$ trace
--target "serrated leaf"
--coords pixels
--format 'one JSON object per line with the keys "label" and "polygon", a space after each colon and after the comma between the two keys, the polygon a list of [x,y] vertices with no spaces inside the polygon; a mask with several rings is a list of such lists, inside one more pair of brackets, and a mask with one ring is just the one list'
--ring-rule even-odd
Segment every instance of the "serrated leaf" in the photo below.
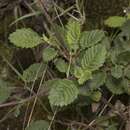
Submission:
{"label": "serrated leaf", "polygon": [[107,52],[105,47],[101,44],[99,44],[97,45],[92,47],[86,50],[84,54],[83,55],[82,59],[81,60],[81,65],[83,69],[92,70],[96,70],[100,67],[102,66],[105,61],[106,55]]}
{"label": "serrated leaf", "polygon": [[9,97],[11,93],[11,89],[9,88],[9,84],[6,82],[2,80],[0,80],[0,103],[2,103],[6,101]]}
{"label": "serrated leaf", "polygon": [[130,78],[130,66],[127,66],[124,70],[124,74],[129,80]]}
{"label": "serrated leaf", "polygon": [[117,37],[120,41],[121,43],[122,44],[128,42],[130,37],[128,33],[124,32],[120,32]]}
{"label": "serrated leaf", "polygon": [[130,84],[129,86],[130,82],[128,79],[124,78],[122,81],[122,84],[124,88],[125,94],[126,92],[129,96],[130,94]]}
{"label": "serrated leaf", "polygon": [[98,102],[101,98],[102,94],[101,92],[96,90],[97,91],[92,91],[86,86],[82,86],[84,87],[80,87],[80,95],[85,96],[91,100],[96,101],[94,102]]}
{"label": "serrated leaf", "polygon": [[130,58],[129,60],[130,55],[130,51],[125,51],[127,52],[120,53],[117,57],[117,62],[118,64],[127,65],[129,62],[130,64]]}
{"label": "serrated leaf", "polygon": [[122,67],[121,65],[117,65],[111,68],[111,75],[116,78],[117,78],[117,79],[122,77],[123,72]]}
{"label": "serrated leaf", "polygon": [[46,48],[43,50],[43,54],[42,57],[43,55],[43,60],[46,62],[48,62],[52,60],[56,57],[58,53],[56,52],[58,51],[53,48]]}
{"label": "serrated leaf", "polygon": [[83,69],[80,67],[76,66],[74,70],[74,75],[76,78],[80,78],[83,72]]}
{"label": "serrated leaf", "polygon": [[106,79],[106,73],[104,72],[99,72],[101,71],[97,72],[94,74],[93,74],[92,78],[89,83],[89,86],[91,90],[95,90],[104,84]]}
{"label": "serrated leaf", "polygon": [[122,80],[113,78],[109,76],[108,78],[107,76],[106,85],[107,87],[109,91],[110,91],[114,94],[118,95],[124,93],[125,91],[124,90],[124,86],[122,82]]}
{"label": "serrated leaf", "polygon": [[90,96],[92,100],[96,102],[100,101],[102,94],[100,91],[95,91],[93,92],[92,92],[91,96]]}
{"label": "serrated leaf", "polygon": [[32,48],[42,43],[42,39],[41,38],[36,32],[29,28],[21,28],[23,29],[18,29],[14,32],[10,34],[9,38],[10,42],[14,44],[15,46],[23,48]]}
{"label": "serrated leaf", "polygon": [[68,68],[68,64],[64,61],[66,60],[64,60],[60,58],[61,59],[57,59],[55,63],[55,65],[59,72],[66,73]]}
{"label": "serrated leaf", "polygon": [[128,33],[124,32],[120,32],[114,41],[116,47],[118,47],[118,51],[122,52],[126,51],[130,51],[130,43],[129,45],[130,39],[130,35]]}
{"label": "serrated leaf", "polygon": [[118,47],[118,46],[111,48],[109,52],[110,58],[113,64],[116,64],[118,59],[117,58],[118,56],[121,52],[119,48]]}
{"label": "serrated leaf", "polygon": [[45,67],[46,66],[40,63],[36,63],[31,65],[27,68],[27,69],[23,71],[23,75],[22,75],[24,80],[27,82],[31,82],[35,80],[36,80],[41,77],[44,71]]}
{"label": "serrated leaf", "polygon": [[98,30],[93,30],[91,31],[86,31],[82,33],[80,40],[80,45],[82,49],[87,49],[85,48],[91,47],[98,43],[102,41],[102,40],[105,36],[104,31]]}
{"label": "serrated leaf", "polygon": [[106,50],[110,50],[111,46],[111,39],[108,37],[106,36],[101,40],[100,44],[101,44],[106,47]]}
{"label": "serrated leaf", "polygon": [[87,70],[84,70],[80,67],[75,67],[74,74],[77,79],[78,77],[78,83],[81,85],[86,81],[92,78],[92,74],[91,71]]}
{"label": "serrated leaf", "polygon": [[75,51],[79,48],[79,44],[78,41],[79,43],[80,33],[81,35],[80,27],[80,23],[76,21],[71,19],[71,21],[70,19],[66,27],[67,28],[66,33],[66,37],[67,45],[69,49],[69,50],[74,51]]}
{"label": "serrated leaf", "polygon": [[78,94],[78,89],[74,82],[70,80],[64,79],[56,79],[58,80],[54,80],[52,85],[51,87],[50,85],[51,89],[49,93],[49,98],[48,96],[51,105],[58,106],[63,107],[61,106],[65,106],[71,103],[77,98]]}
{"label": "serrated leaf", "polygon": [[130,19],[126,21],[121,28],[122,32],[127,33],[130,37],[130,29],[129,31],[130,25]]}
{"label": "serrated leaf", "polygon": [[42,120],[38,120],[38,121],[33,122],[28,126],[30,127],[26,127],[25,130],[48,130],[49,126],[49,123],[46,121]]}
{"label": "serrated leaf", "polygon": [[117,16],[113,16],[109,17],[106,21],[105,19],[105,25],[109,26],[110,27],[117,28],[115,27],[120,27],[125,23],[126,19],[125,17]]}
{"label": "serrated leaf", "polygon": [[83,72],[81,76],[78,80],[78,83],[81,85],[87,81],[88,80],[92,78],[92,74],[91,71],[86,70],[86,71]]}
{"label": "serrated leaf", "polygon": [[88,88],[87,83],[85,84],[81,87],[79,89],[79,93],[80,95],[90,97],[92,93],[92,91]]}

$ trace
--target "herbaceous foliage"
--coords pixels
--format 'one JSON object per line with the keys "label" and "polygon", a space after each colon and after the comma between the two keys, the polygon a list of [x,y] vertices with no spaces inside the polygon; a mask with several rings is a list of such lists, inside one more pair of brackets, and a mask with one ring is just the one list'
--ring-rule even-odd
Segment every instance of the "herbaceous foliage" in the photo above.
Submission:
{"label": "herbaceous foliage", "polygon": [[[130,33],[127,27],[130,26],[130,22],[124,18],[116,17],[112,17],[105,21],[106,25],[113,27],[120,27],[121,30],[115,38],[111,40],[111,37],[108,37],[106,32],[102,30],[82,31],[82,27],[79,22],[73,20],[69,20],[67,24],[63,27],[59,26],[60,25],[55,25],[55,29],[58,32],[53,33],[48,36],[45,35],[41,36],[31,29],[25,28],[19,29],[12,33],[9,37],[10,42],[17,47],[26,48],[32,48],[41,44],[46,44],[46,46],[43,50],[41,63],[37,63],[32,65],[27,69],[23,73],[23,77],[24,81],[28,82],[32,82],[39,68],[39,72],[36,80],[42,76],[41,72],[45,71],[46,66],[49,64],[53,65],[53,69],[57,75],[54,79],[45,81],[44,85],[49,88],[49,92],[48,97],[51,106],[58,106],[62,107],[72,103],[78,98],[78,95],[83,95],[89,97],[93,101],[99,101],[102,95],[102,87],[107,87],[105,88],[114,94],[120,94],[125,93],[130,94],[129,82],[130,74],[129,75],[130,69],[130,62],[129,58],[130,54],[130,47],[129,43]],[[113,44],[110,44],[112,40]]]}

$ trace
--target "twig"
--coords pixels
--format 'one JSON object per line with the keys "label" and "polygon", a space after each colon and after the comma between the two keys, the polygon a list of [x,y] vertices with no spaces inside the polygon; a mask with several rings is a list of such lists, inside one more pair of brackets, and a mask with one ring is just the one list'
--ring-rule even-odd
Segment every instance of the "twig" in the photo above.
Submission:
{"label": "twig", "polygon": [[[29,126],[32,116],[34,110],[38,97],[39,96],[36,96],[34,100],[34,101],[31,112],[30,111],[29,119],[27,125],[28,126]],[[46,73],[47,68],[47,64],[46,67],[43,73],[40,83],[37,93],[38,94],[40,91],[42,84],[43,81]]]}
{"label": "twig", "polygon": [[37,96],[41,96],[45,95],[43,96],[47,95],[48,91],[49,90],[44,90],[46,91],[43,91],[39,93],[36,95],[36,94],[30,97],[31,96],[27,97],[29,98],[23,99],[20,101],[15,101],[9,102],[2,104],[0,104],[0,108],[2,108],[16,105],[21,104],[23,104],[30,101],[36,97]]}
{"label": "twig", "polygon": [[98,117],[100,117],[108,106],[108,105],[114,96],[113,94],[109,99],[107,103],[105,105],[101,112],[99,113]]}

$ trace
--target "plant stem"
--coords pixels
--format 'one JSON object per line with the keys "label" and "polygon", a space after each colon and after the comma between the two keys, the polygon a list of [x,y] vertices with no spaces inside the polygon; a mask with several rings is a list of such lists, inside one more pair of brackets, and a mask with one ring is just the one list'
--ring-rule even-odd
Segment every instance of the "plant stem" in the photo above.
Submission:
{"label": "plant stem", "polygon": [[25,81],[25,80],[22,75],[10,62],[3,56],[2,56],[4,60],[11,69],[22,79],[22,81],[26,82]]}
{"label": "plant stem", "polygon": [[43,73],[42,78],[40,82],[40,84],[36,95],[37,95],[34,100],[31,112],[30,113],[27,125],[28,127],[31,121],[32,116],[34,111],[34,107],[35,108],[38,97],[38,93],[39,93],[44,79],[46,72],[47,68],[47,64],[46,67]]}

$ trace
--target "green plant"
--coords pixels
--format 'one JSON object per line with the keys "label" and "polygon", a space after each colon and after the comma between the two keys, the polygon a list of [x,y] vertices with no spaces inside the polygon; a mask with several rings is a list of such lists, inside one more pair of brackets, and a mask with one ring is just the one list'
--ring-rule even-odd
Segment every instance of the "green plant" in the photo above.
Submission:
{"label": "green plant", "polygon": [[[49,98],[51,105],[63,106],[72,103],[77,97],[79,93],[80,86],[86,82],[87,81],[91,80],[95,71],[102,67],[105,61],[107,54],[107,49],[106,44],[108,43],[107,38],[105,35],[104,31],[99,30],[87,31],[82,32],[81,30],[81,26],[79,22],[72,20],[70,20],[64,29],[57,25],[56,26],[56,27],[61,34],[62,39],[63,43],[59,42],[59,39],[55,36],[46,37],[45,34],[42,39],[37,33],[30,29],[24,29],[26,28],[15,30],[17,31],[11,34],[10,34],[9,38],[11,42],[12,43],[18,47],[26,48],[30,48],[34,47],[40,43],[44,42],[44,41],[48,43],[49,45],[47,48],[43,49],[43,60],[44,64],[48,64],[46,63],[51,62],[56,66],[57,71],[67,74],[66,75],[62,80],[59,76],[58,79],[52,80],[52,85],[49,80],[49,84],[47,85],[50,89],[49,96]],[[24,81],[29,82],[33,81],[40,64],[33,64],[35,65],[31,65],[28,69],[23,72],[23,77]],[[41,74],[40,73],[37,77],[41,76]],[[42,42],[40,41],[43,40]]]}
{"label": "green plant", "polygon": [[[23,71],[23,74],[19,77],[26,83],[32,83],[40,78],[42,79],[42,75],[43,71],[49,72],[50,74],[52,70],[55,74],[51,80],[46,80],[43,84],[49,91],[48,96],[49,102],[52,108],[55,106],[61,107],[66,106],[72,103],[81,95],[88,98],[89,103],[95,102],[99,102],[102,97],[103,93],[103,87],[108,90],[115,95],[119,95],[125,93],[130,94],[129,81],[130,77],[129,72],[130,67],[129,66],[130,62],[129,58],[130,54],[130,47],[129,42],[130,36],[130,32],[128,28],[130,25],[130,20],[123,21],[123,20],[116,22],[117,18],[119,21],[118,17],[114,17],[111,19],[109,19],[105,22],[112,27],[118,27],[121,31],[113,37],[109,37],[105,31],[96,29],[91,31],[82,31],[82,27],[79,22],[75,21],[71,19],[65,27],[54,25],[57,31],[54,35],[53,33],[48,36],[44,35],[40,36],[31,29],[19,29],[15,32],[11,34],[9,38],[11,43],[18,47],[25,48],[32,48],[41,44],[45,44],[46,46],[43,50],[41,63],[33,63],[30,67]],[[35,127],[35,124],[37,127],[37,122],[28,126],[26,129],[32,130],[31,126]],[[8,98],[5,95],[4,99],[0,98],[3,101]],[[41,127],[38,129],[42,129],[42,124]],[[18,41],[22,39],[22,41]]]}
{"label": "green plant", "polygon": [[[0,56],[1,60],[0,93],[0,101],[1,117],[0,121],[2,125],[0,127],[1,129],[10,129],[35,130],[58,130],[62,128],[64,130],[79,130],[88,129],[113,130],[124,129],[128,126],[129,128],[129,113],[130,77],[130,43],[130,16],[128,13],[124,16],[112,16],[106,19],[104,23],[107,27],[103,26],[108,32],[102,29],[86,30],[90,28],[96,28],[95,25],[102,27],[102,21],[106,16],[103,14],[111,14],[109,10],[105,12],[99,11],[101,15],[91,19],[91,8],[100,10],[100,4],[99,9],[95,6],[98,1],[90,2],[88,4],[87,0],[62,0],[64,1],[57,0],[53,1],[52,13],[44,7],[46,2],[35,0],[32,2],[18,2],[17,7],[14,8],[15,20],[11,25],[16,25],[17,30],[9,35],[9,48],[5,53],[5,49],[2,45]],[[37,31],[27,27],[26,21],[28,24],[30,16],[32,22],[29,26],[35,28]],[[8,122],[8,118],[16,120],[14,124]],[[117,0],[112,0],[112,3],[117,3]],[[7,31],[2,39],[5,38],[8,33]],[[31,13],[21,16],[27,12],[30,11]],[[120,3],[123,7],[124,0]],[[22,54],[25,51],[28,55]],[[97,20],[101,21],[97,25]],[[26,4],[28,7],[23,8]],[[7,127],[4,123],[8,124],[8,128]],[[89,6],[93,3],[93,7]],[[71,16],[71,20],[67,18]],[[19,128],[17,128],[16,123],[17,123]],[[90,12],[90,19],[88,16]],[[86,11],[87,8],[88,14]]]}
{"label": "green plant", "polygon": [[125,17],[117,16],[113,16],[109,17],[106,21],[105,19],[105,25],[109,26],[110,27],[117,28],[115,27],[120,27],[124,24],[127,19]]}
{"label": "green plant", "polygon": [[24,130],[48,130],[49,126],[49,123],[43,120],[37,120],[39,121],[31,122],[31,124]]}
{"label": "green plant", "polygon": [[[48,44],[47,48],[43,48],[43,60],[44,64],[52,63],[60,73],[64,73],[65,74],[61,79],[60,75],[51,80],[45,82],[46,86],[50,88],[49,96],[49,100],[51,105],[61,106],[67,105],[71,103],[76,99],[78,94],[82,94],[80,90],[85,83],[88,86],[86,90],[86,96],[88,96],[87,91],[92,93],[89,96],[93,94],[94,97],[100,97],[97,101],[99,101],[101,97],[101,93],[100,90],[103,85],[107,87],[113,94],[129,93],[129,83],[128,79],[129,77],[126,70],[124,74],[124,70],[129,64],[128,55],[130,54],[128,46],[128,43],[130,35],[125,28],[126,25],[122,26],[120,25],[123,31],[117,35],[113,42],[114,42],[114,46],[111,46],[111,41],[104,31],[100,30],[84,31],[83,32],[80,23],[71,19],[64,28],[57,25],[55,26],[58,31],[60,35],[59,36],[55,35],[51,35],[48,37],[44,35],[42,38],[37,34],[30,29],[19,29],[15,32],[11,34],[9,38],[11,42],[19,47],[28,47],[32,48],[40,43],[43,44]],[[36,70],[40,67],[33,65],[23,72],[23,77],[29,82],[34,80],[34,75],[36,74]],[[106,24],[107,23],[113,23],[108,21],[113,21],[115,22],[118,17],[114,17],[107,20]],[[120,24],[114,22],[113,27],[119,27],[116,25],[114,24]],[[25,34],[27,35],[21,35],[21,33]],[[23,40],[19,42],[20,38]],[[99,92],[94,93],[98,90]],[[126,37],[126,39],[123,38]],[[128,22],[130,21],[125,21]]]}
{"label": "green plant", "polygon": [[125,22],[130,19],[130,14],[128,14],[130,13],[126,14],[126,16],[111,16],[104,21],[105,25],[107,25],[109,27],[115,28],[122,27]]}
{"label": "green plant", "polygon": [[17,29],[16,32],[15,32],[11,34],[10,35],[9,40],[10,38],[10,42],[11,40],[13,44],[18,47],[25,48],[30,48],[34,47],[38,45],[42,42],[41,37],[35,32],[31,29],[29,28],[23,28],[21,29]]}

